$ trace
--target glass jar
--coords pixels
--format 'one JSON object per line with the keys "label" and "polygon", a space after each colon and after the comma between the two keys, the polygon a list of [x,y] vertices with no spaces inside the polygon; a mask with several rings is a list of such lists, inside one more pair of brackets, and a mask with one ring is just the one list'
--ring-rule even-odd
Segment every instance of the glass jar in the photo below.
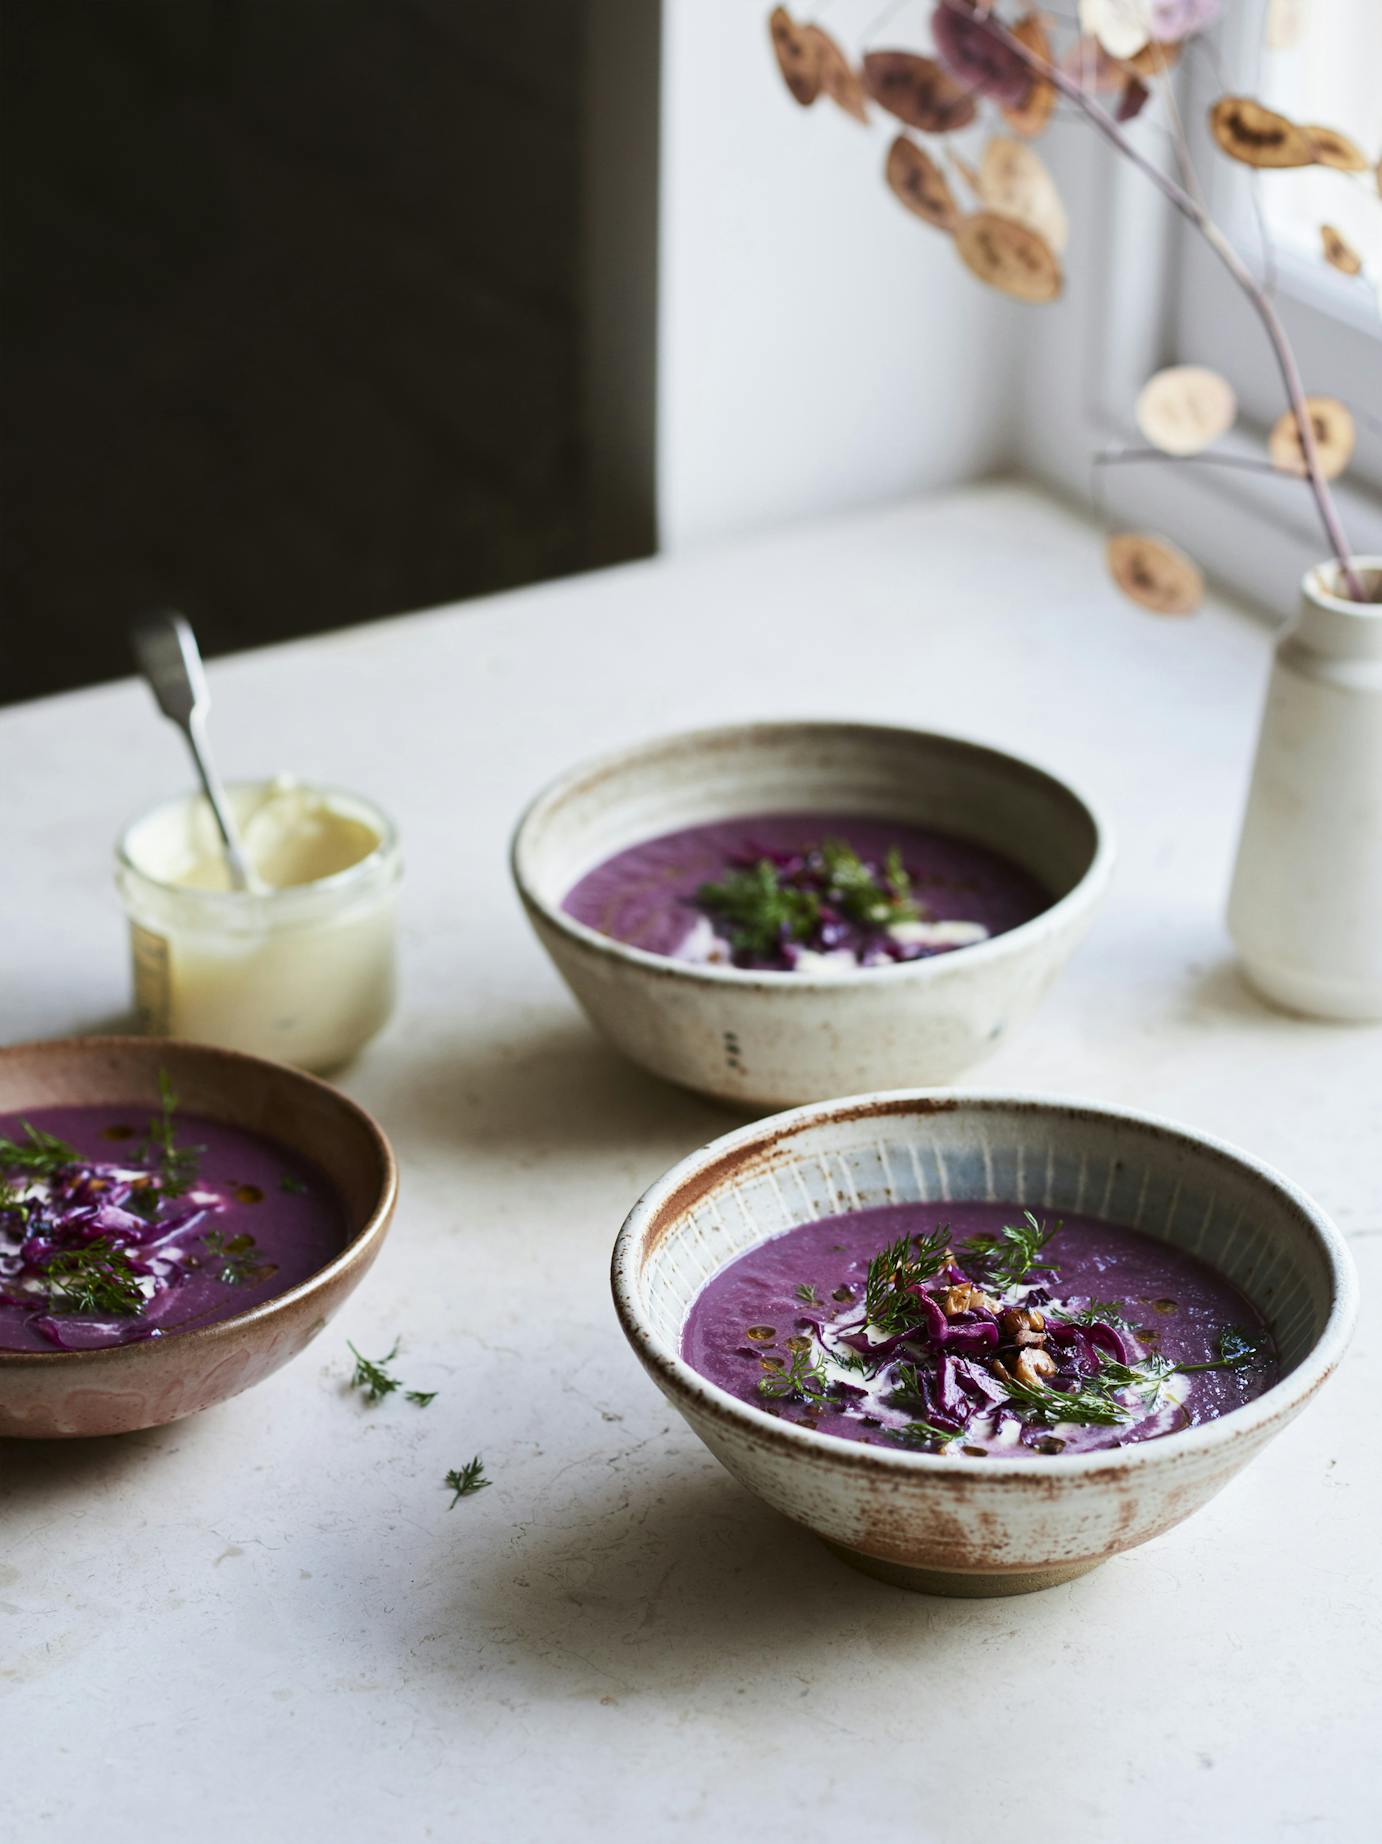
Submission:
{"label": "glass jar", "polygon": [[230,785],[226,793],[262,889],[232,889],[209,807],[201,794],[183,796],[152,809],[128,827],[117,847],[117,883],[129,923],[135,1006],[144,1031],[218,1044],[323,1072],[345,1063],[386,1023],[395,1002],[396,897],[403,864],[397,833],[387,815],[357,795],[280,779]]}

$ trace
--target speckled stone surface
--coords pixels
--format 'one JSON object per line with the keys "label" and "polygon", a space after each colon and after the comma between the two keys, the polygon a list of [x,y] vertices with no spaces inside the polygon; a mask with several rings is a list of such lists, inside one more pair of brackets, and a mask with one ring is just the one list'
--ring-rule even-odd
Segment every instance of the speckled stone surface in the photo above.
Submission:
{"label": "speckled stone surface", "polygon": [[[1031,1836],[1035,1812],[1059,1810],[1062,1838],[1124,1844],[1239,1837],[1362,1841],[1373,1829],[1381,1700],[1376,1586],[1375,1329],[1366,1306],[1382,1281],[1382,1031],[1299,1022],[1264,1009],[1235,974],[1221,916],[1269,649],[1266,629],[1222,605],[1189,622],[1158,622],[1123,604],[1104,581],[1097,534],[1033,492],[1001,485],[212,665],[222,766],[233,775],[287,767],[362,788],[398,817],[407,846],[401,1015],[341,1084],[379,1116],[403,1161],[400,1214],[374,1273],[322,1342],[251,1394],[173,1428],[107,1442],[0,1446],[0,1716],[8,1830],[42,1839],[143,1839],[151,1823],[216,1844],[279,1839],[716,1837],[771,1830],[795,1812],[812,1829],[854,1827],[876,1763],[914,1837],[943,1844],[982,1819],[1002,1839]],[[665,728],[788,713],[866,717],[962,730],[1049,763],[1103,800],[1121,836],[1121,865],[1094,931],[1035,1019],[975,1080],[1118,1101],[1185,1119],[1270,1159],[1317,1196],[1350,1238],[1364,1282],[1364,1321],[1341,1379],[1237,1482],[1185,1527],[1080,1579],[1023,1600],[960,1603],[904,1593],[852,1571],[731,1483],[646,1381],[614,1324],[605,1271],[618,1222],[647,1181],[736,1118],[624,1066],[589,1033],[524,924],[504,869],[508,826],[529,792],[581,755]],[[0,714],[1,833],[13,878],[0,960],[0,1029],[7,1040],[111,1023],[125,1006],[122,925],[109,883],[109,848],[122,819],[186,781],[178,740],[131,683]],[[375,1355],[401,1333],[406,1382],[440,1392],[430,1410],[348,1398],[346,1336]],[[448,1511],[442,1475],[479,1450],[495,1485]],[[967,1761],[982,1723],[1002,1761],[981,1799]],[[1098,1742],[1073,1756],[1070,1721],[1086,1703]]]}

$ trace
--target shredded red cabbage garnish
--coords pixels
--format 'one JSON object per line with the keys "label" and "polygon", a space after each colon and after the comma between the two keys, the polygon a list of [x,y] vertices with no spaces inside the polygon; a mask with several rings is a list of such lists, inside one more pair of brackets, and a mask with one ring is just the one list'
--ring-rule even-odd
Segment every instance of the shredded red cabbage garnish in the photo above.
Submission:
{"label": "shredded red cabbage garnish", "polygon": [[786,1357],[764,1347],[763,1328],[749,1329],[763,1372],[757,1391],[770,1401],[804,1404],[809,1415],[827,1407],[886,1432],[902,1445],[935,1453],[965,1441],[991,1443],[1005,1421],[1016,1424],[1016,1439],[1042,1453],[1059,1452],[1066,1443],[1051,1431],[1065,1425],[1119,1427],[1180,1406],[1170,1379],[1194,1371],[1241,1368],[1268,1358],[1267,1342],[1229,1326],[1218,1333],[1218,1356],[1203,1363],[1176,1363],[1154,1350],[1138,1347],[1120,1303],[1060,1296],[1058,1272],[1046,1257],[1046,1245],[1057,1231],[1026,1211],[1021,1221],[954,1249],[944,1228],[926,1236],[903,1235],[872,1257],[862,1299],[842,1299],[837,1312],[797,1318],[797,1334],[785,1340]]}
{"label": "shredded red cabbage garnish", "polygon": [[57,1137],[25,1122],[20,1139],[0,1136],[0,1303],[29,1310],[29,1326],[60,1350],[155,1337],[190,1269],[212,1264],[225,1285],[244,1285],[274,1271],[255,1260],[253,1237],[239,1235],[226,1239],[209,1225],[228,1202],[217,1193],[196,1188],[200,1146],[179,1143],[173,1115],[178,1101],[165,1074],[160,1073],[160,1103],[141,1143],[135,1135],[128,1157],[107,1161],[88,1159]]}

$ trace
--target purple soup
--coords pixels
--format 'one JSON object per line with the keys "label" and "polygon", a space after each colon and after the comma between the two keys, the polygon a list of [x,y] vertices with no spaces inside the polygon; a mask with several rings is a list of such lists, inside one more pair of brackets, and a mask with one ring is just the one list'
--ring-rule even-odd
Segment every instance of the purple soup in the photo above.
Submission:
{"label": "purple soup", "polygon": [[56,1107],[0,1116],[0,1350],[74,1351],[159,1337],[237,1315],[301,1283],[341,1252],[348,1230],[337,1196],[321,1173],[268,1138],[195,1116],[174,1115],[175,1098],[164,1084],[161,1110],[150,1120],[142,1105]]}
{"label": "purple soup", "polygon": [[1281,1373],[1264,1319],[1237,1288],[1201,1260],[1134,1230],[1083,1216],[1045,1223],[1019,1206],[962,1202],[877,1208],[806,1223],[752,1248],[713,1277],[693,1302],[683,1331],[682,1355],[703,1376],[745,1402],[839,1439],[940,1454],[1028,1458],[1125,1446],[1209,1421],[1260,1395]]}
{"label": "purple soup", "polygon": [[784,972],[884,966],[968,947],[1028,921],[1051,905],[1052,897],[1027,871],[1001,854],[962,838],[898,822],[841,814],[773,813],[729,819],[661,835],[618,853],[583,876],[566,896],[563,908],[579,921],[621,942],[681,961]]}

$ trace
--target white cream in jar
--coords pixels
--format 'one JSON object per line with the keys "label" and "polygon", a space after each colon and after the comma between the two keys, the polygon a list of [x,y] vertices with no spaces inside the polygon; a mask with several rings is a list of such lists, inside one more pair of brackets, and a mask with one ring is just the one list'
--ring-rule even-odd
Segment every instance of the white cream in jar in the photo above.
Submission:
{"label": "white cream in jar", "polygon": [[343,1063],[382,1027],[392,1010],[395,984],[396,896],[402,861],[394,826],[376,807],[356,796],[279,777],[267,782],[231,784],[227,794],[259,889],[234,891],[209,808],[202,795],[187,795],[155,808],[130,826],[119,845],[117,878],[130,926],[135,1002],[142,1027],[151,1033],[220,1044],[322,1072]]}

